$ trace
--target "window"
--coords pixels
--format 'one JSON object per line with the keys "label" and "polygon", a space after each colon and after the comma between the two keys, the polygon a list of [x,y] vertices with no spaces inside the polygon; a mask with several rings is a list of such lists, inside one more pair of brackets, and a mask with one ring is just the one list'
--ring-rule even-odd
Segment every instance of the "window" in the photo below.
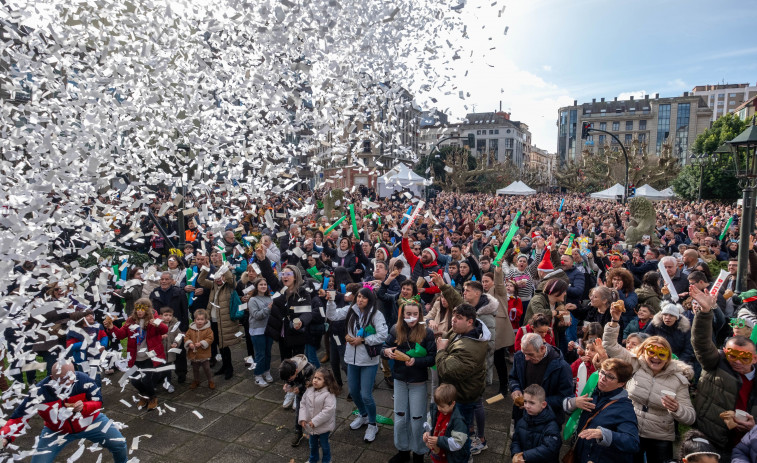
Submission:
{"label": "window", "polygon": [[626,146],[630,145],[632,141],[632,134],[625,134],[625,138],[624,141]]}
{"label": "window", "polygon": [[606,136],[604,135],[599,135],[599,144],[602,145],[606,142],[605,141]]}
{"label": "window", "polygon": [[718,100],[724,100],[725,94],[723,93],[719,94],[718,95]]}
{"label": "window", "polygon": [[690,118],[690,103],[683,103],[678,105],[678,109],[676,125],[676,140],[675,153],[679,155],[679,158],[684,159],[687,157],[688,145],[689,120]]}
{"label": "window", "polygon": [[626,121],[625,128],[626,131],[632,131],[633,129],[633,121]]}
{"label": "window", "polygon": [[646,130],[647,128],[647,120],[639,120],[639,125],[638,130]]}
{"label": "window", "polygon": [[736,93],[729,93],[729,98],[734,98],[738,96],[738,94]]}
{"label": "window", "polygon": [[599,129],[602,130],[607,130],[607,124],[606,122],[602,122],[598,125],[600,125]]}
{"label": "window", "polygon": [[505,147],[506,149],[510,149],[514,147],[514,139],[512,138],[506,138],[505,141]]}
{"label": "window", "polygon": [[670,130],[670,116],[671,104],[661,104],[658,108],[658,124],[657,129],[656,152],[659,156],[662,145],[668,137]]}
{"label": "window", "polygon": [[612,124],[612,131],[619,131],[619,121],[614,121]]}
{"label": "window", "polygon": [[370,153],[371,151],[371,141],[369,140],[364,140],[363,143],[363,152],[366,153]]}
{"label": "window", "polygon": [[494,134],[499,134],[499,129],[494,129]]}
{"label": "window", "polygon": [[498,143],[498,139],[490,139],[489,142],[489,149],[491,153],[492,151],[493,157],[494,159],[498,161],[499,159]]}
{"label": "window", "polygon": [[476,133],[476,135],[481,135],[481,130],[477,130]]}
{"label": "window", "polygon": [[646,143],[646,133],[640,133],[638,136],[638,141],[641,143]]}
{"label": "window", "polygon": [[729,101],[729,106],[731,106],[735,105],[736,102],[734,101]]}

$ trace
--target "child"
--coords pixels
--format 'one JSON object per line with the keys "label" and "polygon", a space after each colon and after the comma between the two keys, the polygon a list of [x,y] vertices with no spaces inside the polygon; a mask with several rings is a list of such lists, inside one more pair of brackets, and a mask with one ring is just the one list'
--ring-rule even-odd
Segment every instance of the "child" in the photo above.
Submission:
{"label": "child", "polygon": [[[179,321],[174,315],[174,310],[170,307],[164,307],[160,309],[162,321],[168,326],[168,332],[162,336],[163,345],[166,356],[166,365],[172,365],[177,357],[175,352],[170,352],[170,349],[177,348],[183,336],[179,329]],[[171,371],[169,370],[164,374],[163,386],[169,393],[173,393],[175,389],[171,382]]]}
{"label": "child", "polygon": [[[683,437],[683,441],[680,448],[679,454],[683,463],[718,463],[720,460],[720,455],[712,444],[706,438],[704,434],[697,430],[691,429]],[[753,461],[753,460],[739,458],[740,454],[743,450],[739,445],[734,449],[733,462],[738,463]]]}
{"label": "child", "polygon": [[[94,313],[88,309],[83,311],[79,311],[72,313],[70,319],[74,322],[74,326],[68,329],[66,336],[66,345],[73,360],[77,371],[82,371],[94,378],[96,385],[101,386],[99,368],[98,370],[97,359],[107,346],[108,342],[108,338],[103,326],[96,322]],[[94,369],[95,375],[89,372]],[[89,363],[94,360],[93,364]]]}
{"label": "child", "polygon": [[434,392],[434,400],[430,407],[430,420],[429,425],[426,429],[432,429],[432,432],[424,432],[423,440],[431,451],[430,456],[433,463],[463,463],[469,460],[468,427],[456,405],[457,390],[452,384],[441,384]]}
{"label": "child", "polygon": [[516,425],[512,439],[511,449],[512,463],[548,463],[559,461],[559,454],[562,443],[560,435],[560,428],[556,421],[554,413],[547,405],[544,389],[537,384],[533,384],[524,389],[524,408],[526,412],[523,417]]}
{"label": "child", "polygon": [[653,316],[651,307],[647,304],[640,304],[636,310],[636,317],[633,318],[626,327],[623,332],[623,340],[627,339],[630,334],[634,333],[643,332],[647,324],[651,320]]}
{"label": "child", "polygon": [[295,437],[290,445],[297,447],[300,443],[303,437],[303,429],[298,419],[302,397],[309,385],[315,371],[314,366],[308,362],[305,354],[298,354],[291,358],[281,362],[279,369],[280,378],[287,383],[283,387],[284,391],[288,393],[290,392],[295,394]]}
{"label": "child", "polygon": [[200,383],[200,366],[208,379],[208,386],[211,390],[215,388],[210,369],[210,363],[211,348],[214,338],[210,323],[209,324],[207,311],[203,309],[196,309],[194,316],[194,321],[190,326],[185,336],[185,348],[187,352],[187,359],[191,362],[193,371],[193,381],[190,386],[190,389],[196,389]]}
{"label": "child", "polygon": [[320,368],[313,374],[312,383],[303,396],[298,416],[300,426],[308,431],[309,437],[310,456],[309,463],[317,463],[319,459],[319,446],[322,450],[322,463],[331,463],[331,453],[329,441],[329,434],[335,430],[336,402],[336,395],[340,394],[340,389],[332,372],[325,368]]}

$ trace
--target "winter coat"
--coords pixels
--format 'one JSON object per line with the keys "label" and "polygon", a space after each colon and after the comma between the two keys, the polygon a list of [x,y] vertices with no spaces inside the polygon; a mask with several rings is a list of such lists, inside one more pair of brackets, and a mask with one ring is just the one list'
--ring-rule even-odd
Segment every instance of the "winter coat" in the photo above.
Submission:
{"label": "winter coat", "polygon": [[[0,430],[0,435],[12,441],[21,434],[27,422],[35,410],[44,421],[45,427],[51,431],[63,434],[73,434],[85,431],[98,416],[102,408],[101,388],[97,386],[93,379],[81,372],[74,372],[75,378],[71,391],[65,397],[59,396],[54,387],[49,384],[51,379],[49,376],[38,383],[35,387],[30,390],[29,394],[14,411],[8,420]],[[65,409],[64,403],[73,403],[79,401],[84,402],[82,411],[66,419],[60,419],[59,410]]]}
{"label": "winter coat", "polygon": [[[634,317],[625,327],[623,331],[623,339],[626,339],[629,335],[643,331],[640,327],[640,322],[638,317]],[[650,324],[652,320],[648,320],[645,325],[644,328]]]}
{"label": "winter coat", "polygon": [[466,404],[471,403],[479,399],[484,392],[486,375],[485,360],[491,335],[485,325],[479,320],[475,320],[473,327],[469,332],[461,335],[450,330],[443,337],[450,341],[444,350],[437,351],[436,358],[436,364],[440,383],[449,383],[455,386],[457,390],[457,401]]}
{"label": "winter coat", "polygon": [[495,336],[494,350],[498,350],[505,347],[511,347],[514,343],[514,331],[509,314],[509,300],[504,281],[504,273],[501,265],[494,269],[494,285],[488,294],[496,299],[498,303],[497,311],[495,317]]}
{"label": "winter coat", "polygon": [[248,300],[249,322],[249,327],[250,335],[264,335],[270,313],[269,305],[272,305],[272,297],[265,295],[256,295]]}
{"label": "winter coat", "polygon": [[[434,365],[436,352],[436,346],[434,332],[430,329],[425,327],[425,337],[420,344],[427,352],[426,356],[422,357],[416,357],[413,365],[409,366],[404,362],[397,360],[394,361],[393,374],[394,379],[408,383],[420,383],[428,381],[428,369]],[[393,325],[390,329],[382,350],[382,356],[384,349],[389,348],[396,347],[396,350],[404,353],[415,348],[415,344],[406,339],[402,345],[398,345],[396,341],[396,333],[397,325]]]}
{"label": "winter coat", "polygon": [[[548,317],[549,321],[553,319],[551,306],[547,295],[540,291],[538,291],[530,301],[526,310],[526,314],[524,320],[524,322],[528,324],[533,316],[538,313],[541,313]],[[563,302],[558,302],[555,306],[556,311],[563,307]]]}
{"label": "winter coat", "polygon": [[551,463],[559,461],[559,454],[562,443],[560,427],[551,408],[547,406],[537,416],[532,416],[526,413],[522,419],[517,422],[512,438],[511,449],[511,455],[522,453],[526,462],[533,463]]}
{"label": "winter coat", "polygon": [[[596,414],[593,420],[588,425],[587,429],[601,429],[603,437],[601,441],[594,439],[577,439],[575,449],[576,461],[581,463],[596,462],[630,463],[634,461],[634,454],[639,451],[640,441],[638,431],[637,419],[630,399],[626,390],[620,388],[604,393],[597,388],[592,396],[595,407],[593,412],[582,412],[576,429],[577,433],[581,431],[591,416]],[[571,413],[575,410],[574,401],[571,400],[566,412]],[[611,400],[618,401],[603,409]]]}
{"label": "winter coat", "polygon": [[689,364],[694,365],[695,359],[691,341],[691,326],[689,321],[685,316],[680,316],[673,326],[668,327],[662,320],[662,313],[658,313],[653,318],[646,326],[644,332],[650,335],[656,335],[661,336],[667,340],[670,344],[673,352],[679,359]]}
{"label": "winter coat", "polygon": [[570,281],[570,285],[568,288],[566,298],[566,302],[578,305],[582,302],[586,281],[585,274],[576,267],[575,266],[565,272]]}
{"label": "winter coat", "polygon": [[653,315],[657,313],[661,310],[661,299],[659,295],[651,288],[647,286],[643,285],[635,291],[637,295],[638,299],[638,305],[643,305],[645,304],[650,306]]}
{"label": "winter coat", "polygon": [[[419,277],[426,277],[435,272],[443,276],[445,270],[440,267],[436,259],[426,265],[421,262],[421,258],[412,253],[409,243],[408,238],[402,238],[401,246],[402,246],[403,255],[408,263],[408,266],[411,271],[411,279],[414,283],[418,281]],[[429,284],[428,282],[423,282],[424,292],[420,295],[424,303],[430,303],[435,295],[440,292],[440,288]]]}
{"label": "winter coat", "polygon": [[368,353],[365,345],[379,345],[384,343],[388,335],[388,328],[382,313],[376,309],[372,320],[363,320],[367,317],[361,315],[361,312],[357,305],[353,304],[338,308],[332,299],[327,302],[326,316],[328,320],[347,320],[350,309],[355,313],[359,321],[351,326],[347,326],[347,334],[353,337],[357,337],[357,332],[360,328],[364,328],[369,325],[373,326],[376,332],[364,338],[364,341],[356,347],[346,342],[345,349],[344,360],[346,364],[357,366],[370,366],[379,364],[379,355],[371,357]]}
{"label": "winter coat", "polygon": [[174,316],[179,320],[181,330],[185,332],[189,325],[188,303],[186,293],[184,290],[176,286],[171,286],[165,291],[158,287],[151,291],[149,298],[156,312],[160,312],[160,308],[167,306],[172,308],[174,312]]}
{"label": "winter coat", "polygon": [[67,331],[66,340],[66,346],[75,363],[79,364],[91,358],[99,357],[99,347],[107,347],[108,341],[107,335],[103,327],[98,322],[92,326],[72,327]]}
{"label": "winter coat", "polygon": [[[689,394],[689,383],[694,376],[693,368],[682,361],[671,359],[664,369],[655,375],[650,368],[645,360],[638,358],[617,343],[617,334],[619,330],[619,324],[612,323],[605,326],[603,338],[603,345],[609,357],[618,358],[632,365],[634,372],[633,376],[626,385],[626,389],[633,404],[639,425],[639,437],[669,441],[675,441],[675,427],[677,422],[689,425],[694,423],[696,416]],[[677,412],[670,412],[662,404],[662,390],[670,391],[675,393],[679,406]]]}
{"label": "winter coat", "polygon": [[[447,463],[467,463],[469,459],[464,449],[465,445],[468,440],[468,428],[458,407],[454,407],[450,419],[444,434],[438,436],[437,446],[445,452]],[[430,419],[429,424],[432,430],[430,434],[434,433],[439,414],[436,403],[430,403],[430,410],[429,415]]]}
{"label": "winter coat", "polygon": [[310,364],[304,354],[297,354],[290,359],[296,364],[296,371],[294,379],[285,383],[291,388],[298,390],[297,394],[301,396],[305,393],[308,387],[310,387],[312,379],[316,369],[312,364]]}
{"label": "winter coat", "polygon": [[357,266],[357,260],[355,254],[349,249],[344,257],[339,257],[338,253],[339,251],[338,249],[325,246],[323,252],[331,258],[337,265],[345,268],[348,273],[353,273]]}
{"label": "winter coat", "polygon": [[[438,298],[432,306],[431,310],[428,313],[425,318],[426,321],[433,320],[438,324],[437,332],[442,334],[447,332],[451,328],[448,322],[447,314],[442,319],[441,310],[442,312],[441,302]],[[453,290],[454,291],[447,291],[446,295],[443,294],[447,302],[447,313],[452,314],[451,313],[454,308],[463,303],[462,297],[458,292]],[[449,286],[444,284],[441,289],[443,290],[445,286]],[[451,321],[451,314],[449,317]]]}
{"label": "winter coat", "polygon": [[328,388],[322,387],[319,391],[310,386],[305,392],[300,403],[298,421],[313,422],[312,434],[318,435],[335,430],[336,403],[336,399],[335,395],[329,392]]}
{"label": "winter coat", "polygon": [[[146,332],[146,341],[148,352],[152,351],[156,355],[152,358],[165,360],[165,352],[163,348],[162,335],[167,334],[169,327],[156,316],[151,320],[146,320],[144,329]],[[127,338],[127,347],[128,367],[134,366],[136,360],[138,348],[135,332],[139,329],[139,323],[136,323],[130,318],[124,322],[120,328],[114,325],[108,332],[114,334],[118,340]],[[158,367],[163,366],[165,362],[153,360],[153,366]],[[160,322],[156,326],[155,321]]]}
{"label": "winter coat", "polygon": [[139,279],[133,279],[128,281],[127,281],[124,287],[121,291],[121,294],[124,299],[125,307],[125,312],[127,316],[130,316],[133,311],[135,301],[142,297],[144,282]]}
{"label": "winter coat", "polygon": [[179,343],[178,347],[181,348],[180,339],[181,332],[179,328],[179,320],[175,317],[173,317],[168,325],[168,332],[165,338],[162,339],[164,351],[166,355],[166,363],[173,363],[176,359],[176,353],[168,351],[172,348],[171,345],[175,342],[177,342],[177,338],[179,338],[178,344]]}
{"label": "winter coat", "polygon": [[[713,312],[700,312],[695,315],[691,331],[693,347],[697,361],[702,365],[702,373],[697,387],[698,391],[694,403],[697,416],[697,428],[704,433],[713,444],[721,448],[728,446],[730,442],[729,432],[724,422],[718,415],[722,412],[735,409],[742,382],[741,376],[732,369],[722,350],[718,350],[712,339],[712,328]],[[757,416],[757,387],[753,386],[746,411],[753,416]]]}
{"label": "winter coat", "polygon": [[755,426],[746,434],[733,450],[731,463],[757,463],[757,426]]}
{"label": "winter coat", "polygon": [[[224,283],[220,286],[213,281],[208,279],[209,275],[208,271],[202,271],[198,278],[198,284],[204,288],[209,294],[208,311],[210,315],[210,321],[216,321],[218,324],[218,330],[219,336],[216,340],[219,348],[231,347],[239,343],[241,338],[235,335],[239,328],[238,322],[230,319],[230,310],[231,294],[235,289],[235,281],[233,273],[228,269],[223,276]],[[214,311],[216,320],[212,320]]]}
{"label": "winter coat", "polygon": [[[38,353],[51,352],[55,346],[61,346],[65,344],[65,336],[67,324],[70,318],[70,313],[65,310],[62,304],[55,302],[53,308],[29,320],[33,330],[33,334],[31,334],[33,340],[32,351]],[[44,321],[39,320],[44,318]]]}
{"label": "winter coat", "polygon": [[[513,347],[515,353],[521,350],[521,345],[522,339],[525,334],[532,333],[534,332],[531,325],[525,325],[519,328],[516,334],[514,346]],[[544,338],[544,340],[546,343],[556,347],[555,338],[551,327],[549,331]]]}
{"label": "winter coat", "polygon": [[[307,329],[313,318],[311,297],[304,285],[300,287],[288,296],[284,288],[280,295],[272,300],[272,306],[265,332],[266,335],[291,347],[300,347],[305,345],[307,341]],[[302,325],[299,329],[295,329],[293,321],[297,318],[301,319]]]}
{"label": "winter coat", "polygon": [[[200,362],[211,359],[211,346],[214,340],[214,336],[210,322],[206,320],[205,324],[202,328],[198,328],[196,323],[192,323],[185,335],[185,345],[187,360],[195,362]],[[190,349],[186,347],[190,342],[194,345],[195,349]]]}
{"label": "winter coat", "polygon": [[393,325],[397,323],[398,309],[396,301],[400,292],[400,285],[397,279],[393,279],[388,286],[385,282],[382,282],[378,289],[376,291],[376,298],[379,309],[383,314],[388,325]]}
{"label": "winter coat", "polygon": [[[558,424],[562,425],[565,419],[562,407],[563,399],[574,396],[573,379],[570,367],[565,361],[561,352],[553,346],[547,345],[547,352],[545,361],[549,362],[540,385],[545,391],[547,403],[554,413]],[[515,352],[509,383],[511,392],[522,391],[526,388],[526,359],[522,351]]]}

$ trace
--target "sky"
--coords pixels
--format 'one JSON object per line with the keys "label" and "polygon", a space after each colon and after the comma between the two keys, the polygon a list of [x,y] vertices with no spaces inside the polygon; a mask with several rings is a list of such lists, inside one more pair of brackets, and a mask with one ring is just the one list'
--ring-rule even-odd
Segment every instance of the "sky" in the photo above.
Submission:
{"label": "sky", "polygon": [[498,111],[501,100],[503,110],[511,112],[512,118],[529,124],[535,146],[555,152],[557,142],[557,108],[602,98],[659,93],[661,97],[679,96],[697,85],[721,83],[742,83],[757,84],[757,45],[752,30],[757,20],[757,8],[754,1],[646,0],[627,2],[604,0],[515,0],[497,3],[494,9],[506,7],[500,18],[491,12],[491,6],[496,0],[470,0],[462,12],[477,53],[472,62],[461,62],[455,81],[466,94],[463,100],[457,94],[440,96],[438,105],[455,121],[469,112]]}

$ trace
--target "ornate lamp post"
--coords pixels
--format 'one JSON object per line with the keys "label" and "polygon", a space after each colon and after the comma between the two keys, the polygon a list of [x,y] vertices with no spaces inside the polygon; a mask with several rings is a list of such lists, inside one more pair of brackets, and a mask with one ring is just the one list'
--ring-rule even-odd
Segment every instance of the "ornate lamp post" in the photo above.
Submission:
{"label": "ornate lamp post", "polygon": [[735,167],[735,173],[743,190],[742,214],[740,228],[736,292],[746,291],[747,285],[749,236],[753,232],[755,223],[755,210],[754,191],[757,184],[757,116],[755,116],[750,126],[740,134],[727,143],[730,145]]}

